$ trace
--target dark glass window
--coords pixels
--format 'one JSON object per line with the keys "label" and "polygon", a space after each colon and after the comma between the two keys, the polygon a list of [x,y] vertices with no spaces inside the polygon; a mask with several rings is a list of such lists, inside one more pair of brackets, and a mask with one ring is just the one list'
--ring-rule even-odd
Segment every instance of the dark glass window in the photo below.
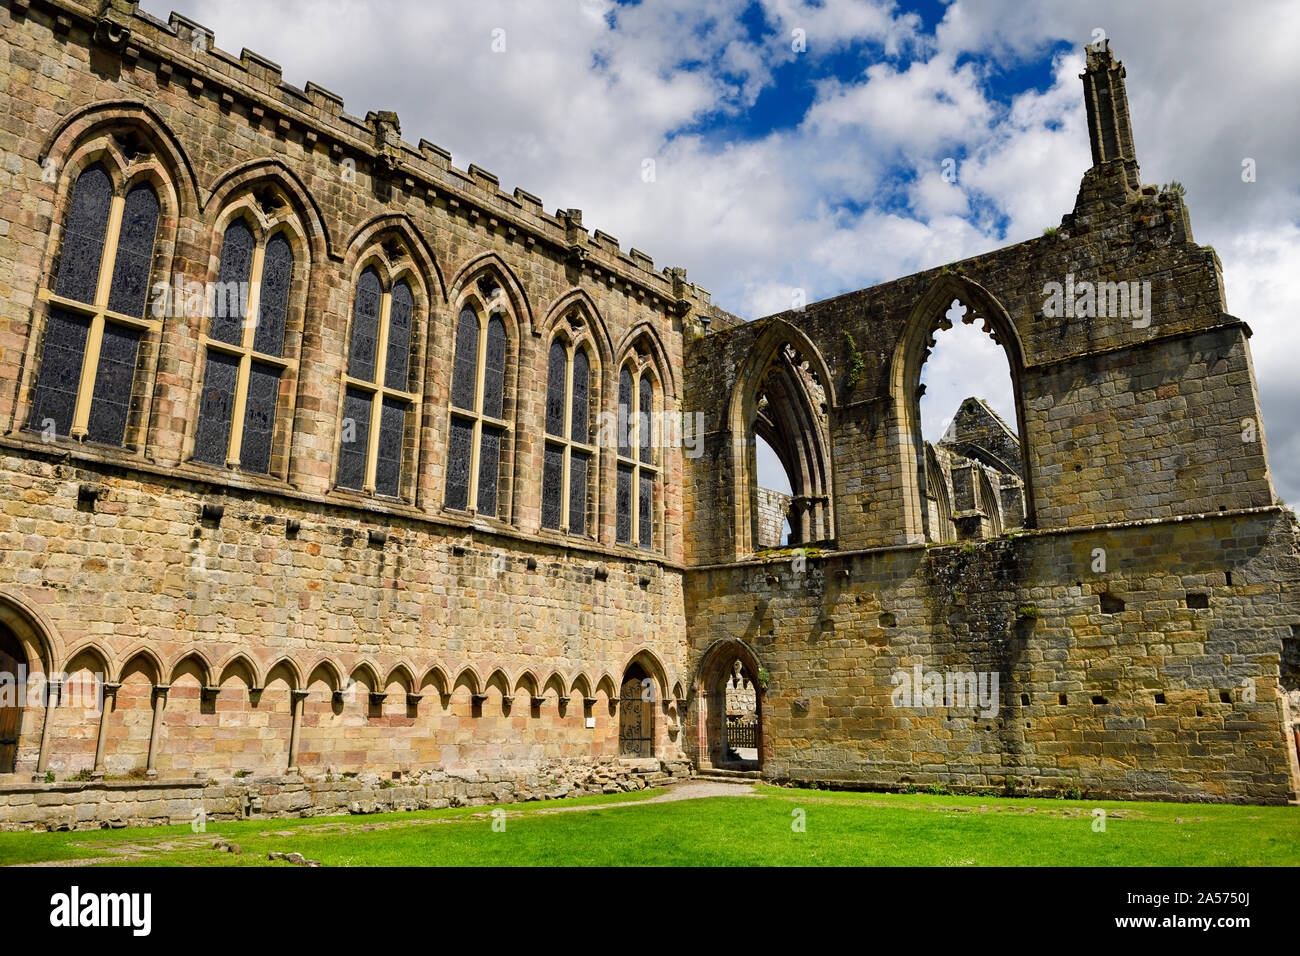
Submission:
{"label": "dark glass window", "polygon": [[619,543],[630,543],[632,535],[632,501],[634,468],[620,463],[618,467],[616,497],[616,538]]}
{"label": "dark glass window", "polygon": [[223,239],[217,286],[209,332],[209,338],[232,345],[240,345],[248,304],[254,244],[254,235],[245,220],[237,219],[227,227]]}
{"label": "dark glass window", "polygon": [[382,292],[380,279],[375,269],[366,269],[357,281],[349,362],[349,374],[354,378],[374,382]]}
{"label": "dark glass window", "polygon": [[59,308],[53,308],[50,313],[44,338],[40,370],[30,427],[38,431],[44,429],[46,420],[52,420],[56,434],[66,436],[70,432],[74,415],[85,347],[90,324],[88,319]]}
{"label": "dark glass window", "polygon": [[478,482],[477,513],[487,516],[495,516],[497,512],[498,490],[502,433],[500,428],[483,424],[480,451]]}
{"label": "dark glass window", "polygon": [[225,466],[229,450],[229,437],[240,361],[237,357],[210,350],[207,357],[204,383],[200,401],[199,419],[194,456],[197,460],[218,466]]}
{"label": "dark glass window", "polygon": [[120,446],[124,442],[141,335],[138,330],[106,322],[103,335],[87,431],[87,439],[94,442]]}
{"label": "dark glass window", "polygon": [[108,305],[108,310],[135,317],[143,316],[148,295],[154,247],[159,217],[159,203],[155,192],[150,185],[143,183],[131,188],[125,199]]}
{"label": "dark glass window", "polygon": [[55,289],[56,295],[87,303],[94,302],[102,261],[113,190],[111,179],[104,165],[96,163],[82,172],[74,185],[65,226]]}
{"label": "dark glass window", "polygon": [[484,378],[483,414],[498,419],[503,418],[505,361],[506,349],[506,331],[504,321],[498,316],[493,316],[488,323]]}
{"label": "dark glass window", "polygon": [[475,410],[475,394],[478,354],[479,325],[477,316],[471,308],[466,307],[461,313],[458,322],[452,388],[452,402],[456,407],[472,411]]}
{"label": "dark glass window", "polygon": [[557,338],[550,346],[546,407],[546,430],[548,434],[560,437],[564,435],[565,400],[566,380],[568,362],[566,346]]}
{"label": "dark glass window", "polygon": [[[44,342],[29,428],[40,430],[51,420],[58,435],[77,433],[92,442],[121,446],[125,442],[140,346],[144,330],[152,327],[145,316],[160,207],[153,187],[144,182],[131,188],[120,206],[116,248],[105,250],[106,237],[114,214],[112,181],[104,165],[98,162],[82,172],[73,186]],[[99,353],[87,396],[80,393],[87,351]],[[101,293],[98,283],[105,267],[112,269],[108,288]]]}
{"label": "dark glass window", "polygon": [[548,443],[545,447],[543,481],[542,510],[542,526],[547,529],[560,530],[562,521],[563,471],[564,447]]}
{"label": "dark glass window", "polygon": [[343,429],[338,477],[338,486],[359,491],[363,489],[367,460],[372,400],[370,395],[355,388],[348,388],[345,397]]}
{"label": "dark glass window", "polygon": [[586,444],[590,444],[589,424],[590,410],[589,403],[590,361],[585,350],[579,349],[574,355],[573,389],[570,440]]}
{"label": "dark glass window", "polygon": [[590,457],[588,453],[575,450],[571,452],[570,472],[569,532],[575,535],[585,535],[588,503],[588,477]]}
{"label": "dark glass window", "polygon": [[408,407],[406,403],[385,397],[382,402],[376,475],[376,493],[394,498],[399,496],[407,411]]}
{"label": "dark glass window", "polygon": [[246,403],[246,410],[240,457],[240,467],[244,470],[263,474],[269,472],[276,408],[279,394],[280,372],[278,368],[254,361],[251,365]]}
{"label": "dark glass window", "polygon": [[411,357],[413,296],[409,285],[403,281],[397,283],[393,290],[391,298],[385,378],[386,387],[397,390],[409,390],[408,380]]}
{"label": "dark glass window", "polygon": [[653,489],[654,477],[651,473],[642,472],[639,476],[639,493],[638,510],[639,542],[641,547],[648,549],[652,547],[653,518]]}
{"label": "dark glass window", "polygon": [[283,353],[286,318],[293,271],[294,259],[290,244],[281,232],[273,236],[266,245],[260,282],[258,323],[254,335],[253,351],[281,358]]}
{"label": "dark glass window", "polygon": [[632,377],[629,370],[626,366],[620,371],[618,394],[618,454],[622,457],[631,457],[631,423],[630,418],[633,405],[633,394]]}
{"label": "dark glass window", "polygon": [[468,506],[469,482],[474,427],[470,422],[452,418],[447,464],[447,484],[446,501],[447,507],[457,510],[466,510]]}
{"label": "dark glass window", "polygon": [[643,375],[639,382],[640,400],[640,415],[638,423],[638,427],[640,450],[640,459],[642,463],[649,464],[653,462],[653,450],[652,445],[653,397],[651,381]]}

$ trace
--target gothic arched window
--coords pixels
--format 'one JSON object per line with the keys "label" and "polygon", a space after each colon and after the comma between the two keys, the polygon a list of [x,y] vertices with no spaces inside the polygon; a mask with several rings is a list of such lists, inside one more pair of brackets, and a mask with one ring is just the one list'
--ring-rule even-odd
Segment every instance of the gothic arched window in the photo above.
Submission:
{"label": "gothic arched window", "polygon": [[485,315],[468,303],[461,310],[457,325],[452,384],[450,434],[447,471],[446,507],[496,518],[502,473],[502,453],[510,428],[505,419],[505,378],[508,338],[506,323],[499,314]]}
{"label": "gothic arched window", "polygon": [[72,189],[53,292],[42,290],[39,297],[50,305],[29,428],[110,445],[123,446],[132,402],[140,344],[143,333],[160,329],[160,322],[145,316],[160,210],[158,195],[148,182],[138,182],[122,194],[115,194],[112,179],[104,164],[97,162],[81,172]]}
{"label": "gothic arched window", "polygon": [[655,487],[659,471],[655,462],[654,427],[655,388],[652,371],[633,362],[627,362],[620,371],[618,393],[618,456],[616,486],[616,542],[653,549],[655,530]]}
{"label": "gothic arched window", "polygon": [[368,266],[357,281],[347,373],[337,484],[343,488],[392,497],[400,497],[408,418],[419,398],[411,386],[414,295],[408,282],[402,278],[386,289],[377,269]]}
{"label": "gothic arched window", "polygon": [[296,370],[298,362],[284,357],[285,333],[296,257],[284,230],[259,239],[247,220],[238,217],[227,226],[223,237],[216,291],[207,332],[202,341],[207,356],[194,453],[194,460],[264,474],[270,471],[282,377]]}
{"label": "gothic arched window", "polygon": [[584,537],[587,533],[596,448],[592,442],[590,404],[592,390],[590,357],[586,348],[565,343],[558,335],[553,341],[549,352],[542,499],[542,527]]}

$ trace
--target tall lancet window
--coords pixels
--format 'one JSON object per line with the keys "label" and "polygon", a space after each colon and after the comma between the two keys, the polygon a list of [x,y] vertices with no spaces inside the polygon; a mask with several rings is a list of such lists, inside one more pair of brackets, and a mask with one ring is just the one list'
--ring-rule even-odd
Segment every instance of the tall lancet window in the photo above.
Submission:
{"label": "tall lancet window", "polygon": [[412,388],[412,322],[414,299],[410,285],[403,278],[386,289],[376,268],[368,267],[357,281],[354,305],[337,484],[342,488],[397,498],[401,494],[408,418],[419,399]]}
{"label": "tall lancet window", "polygon": [[247,221],[238,217],[226,228],[222,244],[217,290],[207,335],[203,337],[206,361],[194,455],[195,460],[261,474],[270,471],[282,377],[296,370],[297,362],[284,358],[286,323],[295,262],[292,246],[282,230],[259,240]]}
{"label": "tall lancet window", "polygon": [[40,292],[50,308],[29,428],[108,445],[123,446],[130,413],[141,339],[146,332],[159,330],[161,323],[145,315],[160,211],[158,196],[149,182],[139,182],[116,195],[109,172],[101,162],[82,170],[74,186],[65,223],[54,289]]}
{"label": "tall lancet window", "polygon": [[446,507],[490,517],[498,517],[502,464],[502,451],[511,429],[505,418],[505,376],[508,341],[507,325],[499,313],[487,314],[468,304],[461,309],[457,325],[453,367],[450,432],[447,467]]}
{"label": "tall lancet window", "polygon": [[593,480],[596,449],[592,442],[590,404],[592,391],[590,355],[584,345],[576,346],[558,336],[552,342],[549,352],[542,499],[542,527],[578,536],[587,536],[591,506],[591,485]]}

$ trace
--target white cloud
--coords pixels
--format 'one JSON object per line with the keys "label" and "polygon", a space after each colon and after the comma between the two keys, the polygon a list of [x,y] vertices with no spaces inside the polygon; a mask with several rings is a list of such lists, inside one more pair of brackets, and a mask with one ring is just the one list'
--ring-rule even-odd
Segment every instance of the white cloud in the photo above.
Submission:
{"label": "white cloud", "polygon": [[[1294,90],[1300,87],[1300,60],[1290,48],[1300,31],[1300,5],[1279,0],[1227,5],[1201,0],[1028,4],[1015,0],[952,3],[935,34],[921,33],[921,19],[884,0],[760,0],[768,34],[753,37],[743,22],[750,0],[649,0],[626,6],[602,0],[484,0],[435,4],[406,0],[376,6],[348,0],[192,0],[186,14],[214,28],[222,49],[251,48],[283,64],[289,83],[313,81],[344,94],[351,114],[394,107],[409,142],[424,137],[451,149],[459,166],[475,163],[543,197],[548,208],[583,207],[586,221],[655,256],[658,265],[685,265],[721,306],[751,318],[789,307],[791,287],[804,287],[810,301],[1036,236],[1071,208],[1080,177],[1090,161],[1083,118],[1080,49],[1101,26],[1126,64],[1136,143],[1145,182],[1183,181],[1198,241],[1216,246],[1223,260],[1232,310],[1250,323],[1275,477],[1284,496],[1300,497],[1300,418],[1287,357],[1296,353],[1290,318],[1300,313],[1300,287],[1286,281],[1300,265],[1300,157],[1295,149]],[[714,121],[739,122],[780,68],[786,83],[810,85],[816,95],[805,116],[755,139],[709,131]],[[992,92],[1000,74],[1060,48],[1045,84],[1002,103]],[[848,50],[862,57],[860,76],[834,78],[823,66]],[[956,187],[935,177],[944,157],[961,155]],[[1248,155],[1258,163],[1258,182],[1242,183],[1239,164]],[[491,53],[491,30],[506,29],[507,53]],[[790,30],[807,31],[807,53],[792,51]],[[656,160],[656,182],[640,181],[644,158]],[[145,0],[143,6],[165,18],[163,0]]]}

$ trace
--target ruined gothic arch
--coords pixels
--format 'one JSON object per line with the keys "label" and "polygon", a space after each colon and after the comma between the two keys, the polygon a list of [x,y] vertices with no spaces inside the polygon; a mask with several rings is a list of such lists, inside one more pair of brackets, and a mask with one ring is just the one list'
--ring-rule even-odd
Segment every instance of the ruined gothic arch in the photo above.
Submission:
{"label": "ruined gothic arch", "polygon": [[804,333],[784,320],[775,319],[760,333],[736,379],[727,412],[732,452],[731,470],[735,557],[740,560],[758,549],[757,514],[757,467],[754,435],[761,436],[778,455],[790,479],[793,498],[790,515],[791,543],[801,544],[834,538],[833,484],[828,415],[835,404],[834,385],[822,355]]}
{"label": "ruined gothic arch", "polygon": [[991,292],[968,277],[942,272],[926,289],[909,313],[889,365],[889,384],[893,415],[891,442],[897,449],[897,462],[903,490],[903,527],[899,533],[900,543],[921,543],[934,539],[925,503],[926,489],[926,460],[920,420],[920,373],[935,344],[935,334],[952,326],[945,314],[956,299],[968,309],[962,319],[965,324],[981,321],[985,330],[1002,349],[1008,361],[1015,403],[1025,489],[1025,527],[1034,527],[1032,482],[1026,434],[1023,388],[1025,358],[1022,343],[1009,313]]}
{"label": "ruined gothic arch", "polygon": [[735,638],[725,638],[712,643],[699,660],[694,686],[698,705],[695,710],[696,750],[701,767],[718,767],[736,763],[728,754],[726,699],[726,685],[738,662],[745,678],[753,684],[755,726],[752,732],[757,753],[757,764],[761,768],[765,753],[763,702],[765,689],[759,677],[763,670],[756,652],[747,642]]}

